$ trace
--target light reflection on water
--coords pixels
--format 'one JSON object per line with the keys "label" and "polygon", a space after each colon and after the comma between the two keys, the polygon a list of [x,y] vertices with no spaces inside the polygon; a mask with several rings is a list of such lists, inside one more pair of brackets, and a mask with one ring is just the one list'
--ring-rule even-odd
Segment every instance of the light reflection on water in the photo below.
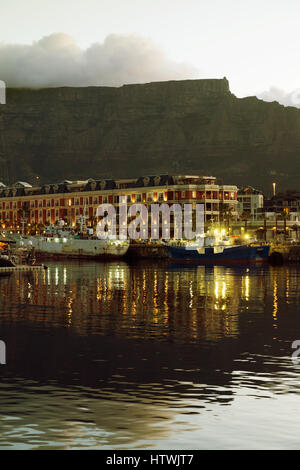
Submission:
{"label": "light reflection on water", "polygon": [[68,263],[61,264],[49,263],[48,271],[20,274],[0,279],[0,338],[7,342],[7,366],[0,366],[0,448],[239,448],[297,448],[299,427],[297,417],[300,407],[299,368],[291,362],[291,342],[300,338],[299,323],[299,283],[300,269],[296,266],[275,268],[268,266],[261,267],[187,266],[162,263],[141,263],[130,265],[124,262],[102,263]]}

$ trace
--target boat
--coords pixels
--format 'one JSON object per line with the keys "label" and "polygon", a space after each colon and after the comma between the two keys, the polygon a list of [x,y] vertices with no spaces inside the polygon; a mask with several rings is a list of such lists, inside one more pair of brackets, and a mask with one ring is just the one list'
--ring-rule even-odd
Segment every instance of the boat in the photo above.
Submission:
{"label": "boat", "polygon": [[19,246],[29,247],[33,247],[37,258],[42,259],[50,258],[93,259],[105,259],[118,258],[122,257],[126,254],[129,247],[129,241],[125,240],[120,240],[100,239],[87,232],[81,232],[77,233],[59,226],[49,226],[42,236],[37,235],[33,236],[21,237],[18,242]]}
{"label": "boat", "polygon": [[16,271],[29,271],[33,270],[48,269],[42,264],[36,264],[34,249],[29,247],[28,248],[22,247],[16,247],[12,242],[8,241],[6,243],[1,241],[0,246],[0,276]]}
{"label": "boat", "polygon": [[77,239],[73,237],[68,238],[62,237],[30,237],[23,241],[24,245],[33,245],[37,258],[62,258],[85,259],[118,258],[119,258],[125,255],[128,249],[129,244],[118,240],[114,241],[94,239]]}
{"label": "boat", "polygon": [[237,244],[231,244],[229,237],[224,237],[220,240],[218,240],[214,237],[204,235],[203,237],[193,242],[186,242],[182,241],[174,244],[172,243],[165,244],[165,247],[171,260],[189,262],[193,262],[205,264],[231,264],[256,263],[267,262],[268,260],[270,249],[270,245],[261,245],[253,243]]}
{"label": "boat", "polygon": [[203,263],[203,264],[210,263],[230,264],[231,263],[255,263],[268,261],[270,246],[267,245],[263,246],[258,246],[244,245],[228,247],[211,247],[197,248],[193,249],[180,246],[167,245],[166,248],[171,259],[178,261],[185,261]]}

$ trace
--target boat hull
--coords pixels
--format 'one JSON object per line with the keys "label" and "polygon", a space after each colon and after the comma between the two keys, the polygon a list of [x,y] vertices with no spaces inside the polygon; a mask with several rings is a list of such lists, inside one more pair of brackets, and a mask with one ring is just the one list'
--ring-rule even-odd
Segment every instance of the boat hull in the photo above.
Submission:
{"label": "boat hull", "polygon": [[173,260],[180,261],[193,262],[205,264],[213,263],[214,264],[225,264],[258,263],[267,262],[270,250],[270,246],[258,246],[242,245],[240,246],[227,247],[221,252],[214,252],[214,248],[205,248],[203,253],[198,251],[196,248],[192,249],[181,246],[166,246],[169,256]]}
{"label": "boat hull", "polygon": [[33,237],[27,240],[26,239],[26,244],[33,246],[35,250],[35,254],[39,259],[60,258],[83,259],[107,259],[123,257],[126,253],[129,245],[125,243],[114,243],[110,241],[104,240],[65,239],[61,238],[37,238]]}

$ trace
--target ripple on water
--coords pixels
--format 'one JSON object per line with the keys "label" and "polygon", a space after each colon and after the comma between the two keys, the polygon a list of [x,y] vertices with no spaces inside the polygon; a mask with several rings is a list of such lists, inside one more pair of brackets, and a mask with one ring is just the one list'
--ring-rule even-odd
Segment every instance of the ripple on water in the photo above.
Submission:
{"label": "ripple on water", "polygon": [[299,385],[299,367],[291,362],[291,343],[297,336],[299,321],[299,270],[297,266],[276,268],[268,267],[184,267],[166,263],[70,263],[49,263],[48,271],[14,275],[0,279],[0,335],[7,343],[7,365],[0,368],[0,447],[4,449],[141,448],[297,448]]}

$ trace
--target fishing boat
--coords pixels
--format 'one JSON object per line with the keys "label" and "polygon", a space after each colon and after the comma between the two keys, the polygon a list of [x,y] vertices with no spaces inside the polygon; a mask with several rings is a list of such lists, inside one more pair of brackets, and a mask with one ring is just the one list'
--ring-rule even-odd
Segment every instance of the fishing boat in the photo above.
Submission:
{"label": "fishing boat", "polygon": [[205,235],[193,242],[181,242],[176,244],[170,243],[164,245],[167,251],[170,259],[178,261],[194,262],[202,264],[226,264],[259,263],[268,261],[270,249],[270,245],[261,245],[249,243],[241,244],[231,244],[229,237],[224,237],[218,240],[214,237]]}
{"label": "fishing boat", "polygon": [[91,233],[83,229],[76,233],[62,226],[48,226],[43,235],[37,235],[33,236],[21,237],[18,242],[20,246],[32,246],[35,251],[35,255],[40,259],[52,258],[93,259],[105,259],[118,258],[122,257],[126,254],[130,243],[126,240],[121,240],[99,239]]}

